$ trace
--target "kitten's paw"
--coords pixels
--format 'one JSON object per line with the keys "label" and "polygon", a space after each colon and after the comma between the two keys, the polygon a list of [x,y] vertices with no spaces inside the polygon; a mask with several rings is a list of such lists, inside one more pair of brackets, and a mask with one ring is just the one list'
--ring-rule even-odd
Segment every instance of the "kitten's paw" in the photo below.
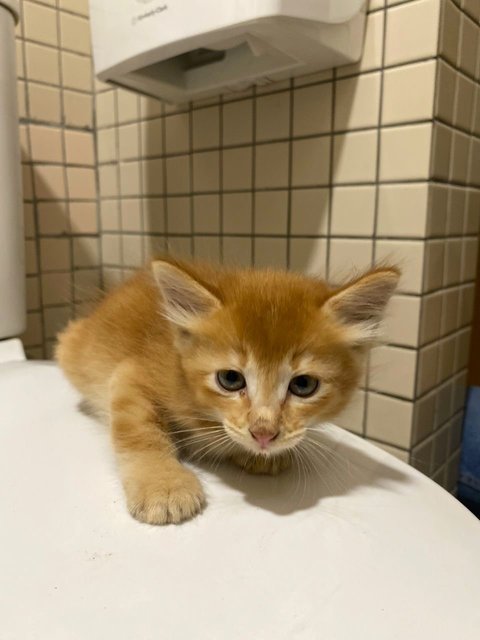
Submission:
{"label": "kitten's paw", "polygon": [[234,455],[233,461],[247,473],[269,475],[277,475],[291,467],[291,459],[289,455],[285,454],[281,454],[274,456],[251,455],[247,453]]}
{"label": "kitten's paw", "polygon": [[176,524],[192,518],[203,510],[206,501],[202,486],[195,475],[182,467],[174,475],[170,474],[164,476],[160,475],[155,478],[142,478],[129,482],[125,487],[129,511],[134,518],[142,522],[155,525]]}

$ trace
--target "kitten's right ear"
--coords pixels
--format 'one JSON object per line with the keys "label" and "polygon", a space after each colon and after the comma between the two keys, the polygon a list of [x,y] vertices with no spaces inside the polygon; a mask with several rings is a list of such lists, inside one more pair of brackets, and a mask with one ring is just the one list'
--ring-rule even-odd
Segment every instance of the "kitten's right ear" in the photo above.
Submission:
{"label": "kitten's right ear", "polygon": [[192,277],[180,268],[162,260],[152,262],[152,269],[154,277],[164,299],[164,314],[169,321],[183,329],[190,329],[197,320],[219,308],[221,304],[218,298]]}

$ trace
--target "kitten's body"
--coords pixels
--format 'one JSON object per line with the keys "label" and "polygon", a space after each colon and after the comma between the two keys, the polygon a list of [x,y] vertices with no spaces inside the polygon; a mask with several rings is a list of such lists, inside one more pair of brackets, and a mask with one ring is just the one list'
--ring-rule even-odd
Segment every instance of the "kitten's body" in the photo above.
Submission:
{"label": "kitten's body", "polygon": [[[272,271],[230,270],[165,260],[157,261],[105,298],[89,317],[71,323],[58,342],[57,358],[68,377],[95,410],[108,418],[130,512],[140,520],[153,523],[178,522],[196,514],[204,503],[203,491],[196,477],[178,462],[179,449],[184,448],[201,456],[211,453],[232,459],[253,472],[276,472],[286,465],[290,452],[314,423],[333,418],[347,403],[360,378],[363,349],[376,330],[381,313],[396,284],[399,275],[392,269],[373,271],[351,286],[333,292],[325,283],[298,275]],[[298,398],[288,391],[290,380],[307,375],[321,381],[313,397]],[[233,392],[219,386],[217,371],[241,371],[246,387]]]}

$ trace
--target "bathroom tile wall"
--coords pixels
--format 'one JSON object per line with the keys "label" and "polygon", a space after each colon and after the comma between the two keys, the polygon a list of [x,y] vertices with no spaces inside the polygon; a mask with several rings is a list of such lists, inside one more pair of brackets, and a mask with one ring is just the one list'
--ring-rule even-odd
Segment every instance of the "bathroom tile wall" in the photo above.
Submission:
{"label": "bathroom tile wall", "polygon": [[93,80],[88,15],[88,0],[21,0],[22,19],[17,28],[17,57],[20,130],[22,153],[26,246],[28,318],[27,331],[23,338],[29,357],[50,357],[56,332],[81,309],[84,301],[92,297],[92,289],[100,287],[100,249],[97,198],[96,154],[95,149]]}
{"label": "bathroom tile wall", "polygon": [[[374,1],[369,5],[364,56],[359,64],[176,108],[95,82],[95,123],[101,252],[96,249],[97,234],[82,236],[83,255],[97,259],[96,264],[76,262],[71,269],[57,269],[75,256],[75,238],[68,228],[64,238],[52,234],[35,241],[55,263],[45,287],[43,303],[67,281],[70,288],[78,276],[98,281],[98,263],[105,288],[113,287],[154,254],[163,251],[243,265],[272,266],[300,270],[339,282],[353,269],[365,268],[380,260],[396,260],[403,269],[402,283],[388,313],[385,345],[373,350],[363,387],[339,423],[416,466],[450,489],[455,486],[477,254],[480,207],[480,5],[476,2],[444,0]],[[58,327],[73,312],[81,300],[54,308]],[[53,252],[46,241],[58,242]]]}

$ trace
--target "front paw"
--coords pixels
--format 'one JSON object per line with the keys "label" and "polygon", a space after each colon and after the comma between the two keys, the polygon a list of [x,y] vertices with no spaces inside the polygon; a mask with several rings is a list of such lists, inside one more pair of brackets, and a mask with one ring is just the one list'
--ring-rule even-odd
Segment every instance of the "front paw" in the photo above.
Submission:
{"label": "front paw", "polygon": [[174,473],[170,472],[149,477],[139,477],[128,481],[125,485],[128,507],[132,516],[141,522],[158,525],[176,524],[192,518],[203,510],[205,503],[205,496],[199,480],[193,473],[179,465]]}
{"label": "front paw", "polygon": [[235,464],[242,468],[246,472],[251,474],[270,475],[277,475],[283,471],[287,470],[291,465],[291,458],[286,454],[281,454],[269,456],[257,455],[253,455],[246,452],[246,453],[237,454],[232,458]]}

